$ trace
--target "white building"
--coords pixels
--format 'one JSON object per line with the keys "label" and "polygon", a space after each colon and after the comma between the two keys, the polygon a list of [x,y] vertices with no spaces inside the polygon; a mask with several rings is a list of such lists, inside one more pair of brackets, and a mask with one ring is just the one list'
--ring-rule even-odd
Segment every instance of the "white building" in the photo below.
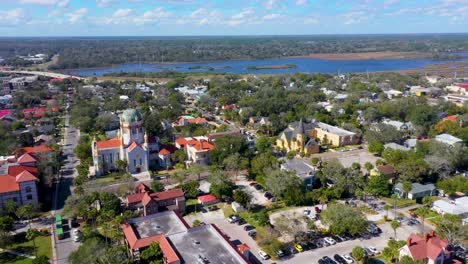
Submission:
{"label": "white building", "polygon": [[449,134],[444,133],[444,134],[437,135],[435,138],[436,141],[443,143],[452,147],[456,146],[457,145],[463,144],[463,140],[459,138],[453,136]]}
{"label": "white building", "polygon": [[117,169],[116,164],[117,160],[125,160],[127,163],[127,171],[131,174],[147,173],[149,165],[159,164],[159,143],[157,138],[150,141],[143,129],[143,121],[139,112],[133,109],[128,109],[123,112],[120,117],[120,128],[117,137],[103,141],[98,141],[94,140],[92,144],[92,149],[94,173],[98,176],[106,172]]}
{"label": "white building", "polygon": [[468,217],[468,197],[464,196],[456,199],[452,201],[440,200],[435,201],[433,204],[432,209],[438,213],[440,214],[444,214],[448,213],[449,214],[456,215],[462,218]]}

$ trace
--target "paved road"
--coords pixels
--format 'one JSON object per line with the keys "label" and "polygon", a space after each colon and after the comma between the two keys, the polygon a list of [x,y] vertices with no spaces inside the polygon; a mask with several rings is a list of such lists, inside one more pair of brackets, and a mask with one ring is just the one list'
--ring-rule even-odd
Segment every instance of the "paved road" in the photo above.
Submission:
{"label": "paved road", "polygon": [[0,70],[0,72],[4,73],[23,74],[37,75],[42,76],[54,78],[67,78],[84,79],[84,78],[77,76],[52,72],[34,71],[28,71],[10,70]]}
{"label": "paved road", "polygon": [[[70,127],[70,123],[69,121],[70,117],[68,113],[65,116],[65,124],[63,146],[63,154],[66,158],[60,172],[60,180],[56,187],[54,196],[53,215],[62,213],[65,201],[72,191],[73,178],[76,176],[76,171],[75,166],[78,165],[78,161],[73,151],[78,142],[79,136],[79,131],[73,127]],[[54,263],[61,264],[69,263],[67,260],[70,253],[78,248],[79,244],[78,242],[73,242],[70,235],[70,228],[68,224],[68,219],[63,218],[63,226],[65,238],[61,240],[57,240],[55,234],[54,237],[55,244],[53,249],[54,255]]]}

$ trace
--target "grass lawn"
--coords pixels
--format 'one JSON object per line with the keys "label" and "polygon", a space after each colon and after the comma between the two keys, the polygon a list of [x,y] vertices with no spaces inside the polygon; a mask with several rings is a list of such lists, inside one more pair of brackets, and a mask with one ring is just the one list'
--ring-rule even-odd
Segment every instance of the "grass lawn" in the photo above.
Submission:
{"label": "grass lawn", "polygon": [[[15,235],[14,240],[12,244],[8,246],[8,249],[19,252],[31,255],[34,255],[33,241],[27,241],[25,237],[25,233],[22,233]],[[38,256],[44,255],[52,259],[51,237],[49,236],[38,236],[35,240],[37,251]],[[5,253],[0,253],[0,264],[6,263],[13,264],[31,264],[31,259],[18,256],[7,253],[3,252]]]}
{"label": "grass lawn", "polygon": [[[416,204],[416,202],[415,200],[405,199],[397,199],[396,206],[397,204],[397,208],[403,208],[411,206]],[[388,204],[392,206],[393,206],[394,202],[395,201],[391,198],[385,197],[381,197],[381,199],[385,201]]]}

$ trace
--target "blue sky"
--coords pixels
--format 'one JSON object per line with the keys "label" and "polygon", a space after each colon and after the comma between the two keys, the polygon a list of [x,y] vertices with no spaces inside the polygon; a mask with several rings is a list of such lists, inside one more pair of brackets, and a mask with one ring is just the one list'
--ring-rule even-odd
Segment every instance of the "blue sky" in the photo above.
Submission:
{"label": "blue sky", "polygon": [[153,36],[176,35],[258,35],[303,34],[420,33],[468,32],[468,0],[1,0],[0,11],[0,36],[113,36],[144,35]]}

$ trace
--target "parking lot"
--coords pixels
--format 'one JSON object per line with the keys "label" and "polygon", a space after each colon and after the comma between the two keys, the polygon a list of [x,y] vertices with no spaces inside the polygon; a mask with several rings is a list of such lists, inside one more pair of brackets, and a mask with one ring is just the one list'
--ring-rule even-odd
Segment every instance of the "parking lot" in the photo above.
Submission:
{"label": "parking lot", "polygon": [[337,160],[345,167],[350,167],[355,162],[360,164],[363,169],[366,162],[374,164],[379,158],[368,152],[367,148],[364,147],[363,149],[358,149],[343,151],[330,151],[322,153],[316,154],[311,155],[311,157],[317,157],[324,161]]}
{"label": "parking lot", "polygon": [[[309,250],[277,260],[258,260],[258,263],[290,263],[294,264],[311,263],[318,263],[318,260],[325,256],[332,258],[336,254],[349,254],[355,246],[372,246],[381,252],[390,238],[393,238],[394,232],[389,222],[378,226],[382,232],[378,236],[374,236],[369,239],[362,238],[340,242],[334,245]],[[243,228],[243,225],[231,224],[224,215],[222,210],[219,210],[210,212],[194,214],[183,217],[190,225],[195,219],[208,224],[211,223],[219,227],[222,232],[227,235],[234,244],[246,243],[251,249],[252,254],[258,259],[257,253],[260,249],[254,239],[251,238]],[[403,217],[401,226],[397,231],[397,239],[401,240],[406,238],[410,233],[416,233],[421,231],[421,224],[408,225],[408,217]],[[314,207],[301,207],[275,213],[270,216],[274,224],[274,219],[283,214],[286,214],[302,216],[305,208],[312,210],[310,216],[315,216]]]}
{"label": "parking lot", "polygon": [[235,182],[236,186],[241,190],[245,191],[251,198],[251,202],[254,204],[261,205],[265,205],[269,203],[268,199],[264,197],[264,191],[255,189],[255,187],[250,185],[251,181],[247,181],[244,176],[239,176],[239,180]]}

